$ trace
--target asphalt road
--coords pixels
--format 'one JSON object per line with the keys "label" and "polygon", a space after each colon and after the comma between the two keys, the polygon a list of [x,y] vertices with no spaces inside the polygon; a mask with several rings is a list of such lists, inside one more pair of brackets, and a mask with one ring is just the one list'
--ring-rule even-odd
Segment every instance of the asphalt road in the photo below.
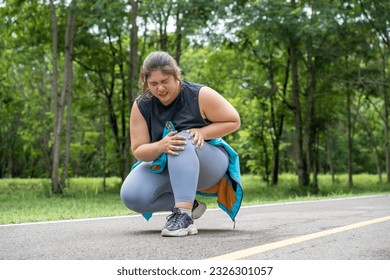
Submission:
{"label": "asphalt road", "polygon": [[242,207],[236,219],[236,228],[233,230],[233,223],[227,215],[220,210],[208,210],[196,223],[199,231],[198,235],[179,238],[160,237],[160,231],[165,222],[166,213],[157,214],[148,222],[140,216],[119,217],[13,225],[0,225],[0,260],[169,260],[173,259],[200,260],[212,258],[221,259],[282,260],[390,260],[390,195],[286,203],[246,207]]}

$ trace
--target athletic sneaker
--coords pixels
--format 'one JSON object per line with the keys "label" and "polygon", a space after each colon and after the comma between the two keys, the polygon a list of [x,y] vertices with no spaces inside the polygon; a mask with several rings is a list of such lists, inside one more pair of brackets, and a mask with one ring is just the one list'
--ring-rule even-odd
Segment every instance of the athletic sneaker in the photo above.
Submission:
{"label": "athletic sneaker", "polygon": [[167,218],[167,220],[166,224],[161,233],[162,236],[177,237],[179,236],[194,235],[198,233],[198,231],[194,224],[193,219],[186,213],[182,213],[179,209],[175,207],[172,212]]}
{"label": "athletic sneaker", "polygon": [[193,219],[197,219],[201,217],[204,213],[205,212],[207,207],[206,204],[200,201],[194,200],[192,211],[192,217]]}

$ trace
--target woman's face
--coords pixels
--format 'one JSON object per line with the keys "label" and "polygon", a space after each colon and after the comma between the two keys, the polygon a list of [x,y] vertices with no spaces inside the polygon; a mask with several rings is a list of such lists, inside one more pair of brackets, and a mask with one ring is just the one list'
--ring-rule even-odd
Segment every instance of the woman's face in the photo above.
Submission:
{"label": "woman's face", "polygon": [[156,70],[151,73],[147,80],[148,87],[153,95],[154,96],[159,99],[162,104],[168,105],[175,100],[178,95],[180,91],[180,82],[175,79],[173,75],[165,74],[160,70]]}

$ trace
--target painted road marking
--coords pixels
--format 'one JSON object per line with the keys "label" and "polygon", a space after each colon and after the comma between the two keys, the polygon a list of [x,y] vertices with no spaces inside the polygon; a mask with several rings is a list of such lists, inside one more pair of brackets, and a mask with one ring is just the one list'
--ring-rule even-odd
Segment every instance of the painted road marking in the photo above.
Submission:
{"label": "painted road marking", "polygon": [[273,250],[295,244],[319,238],[355,229],[390,220],[390,216],[386,216],[379,218],[375,219],[357,223],[345,226],[335,228],[311,234],[300,236],[293,238],[285,240],[275,242],[253,247],[246,249],[222,255],[211,258],[209,260],[233,260],[240,259],[262,253],[268,251]]}

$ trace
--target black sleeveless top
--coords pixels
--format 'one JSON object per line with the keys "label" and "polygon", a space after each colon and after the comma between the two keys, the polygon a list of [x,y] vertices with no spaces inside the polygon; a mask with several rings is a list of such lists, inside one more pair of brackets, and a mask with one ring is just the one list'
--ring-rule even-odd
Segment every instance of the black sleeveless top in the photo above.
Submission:
{"label": "black sleeveless top", "polygon": [[155,96],[139,96],[136,100],[138,107],[142,115],[145,119],[148,127],[150,137],[152,142],[161,140],[165,124],[167,121],[171,121],[177,131],[181,131],[187,129],[203,127],[211,123],[207,119],[203,119],[200,112],[199,103],[199,91],[204,86],[190,82],[184,81],[182,83],[182,88],[178,96],[173,102],[166,106],[161,103]]}

